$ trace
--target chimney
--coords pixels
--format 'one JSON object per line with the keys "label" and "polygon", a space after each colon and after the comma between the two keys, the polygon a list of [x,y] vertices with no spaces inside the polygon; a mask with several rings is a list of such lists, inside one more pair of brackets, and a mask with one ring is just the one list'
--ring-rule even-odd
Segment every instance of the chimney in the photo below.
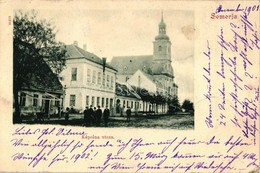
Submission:
{"label": "chimney", "polygon": [[78,46],[78,41],[74,41],[74,45],[77,46]]}
{"label": "chimney", "polygon": [[86,52],[87,46],[86,44],[83,44],[83,48]]}

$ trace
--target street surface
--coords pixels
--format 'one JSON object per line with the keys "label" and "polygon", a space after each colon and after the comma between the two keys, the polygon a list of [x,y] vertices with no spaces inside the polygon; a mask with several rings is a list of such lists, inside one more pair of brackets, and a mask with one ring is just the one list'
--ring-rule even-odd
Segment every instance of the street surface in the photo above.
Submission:
{"label": "street surface", "polygon": [[[131,116],[131,118],[130,122],[126,122],[126,116],[110,116],[108,126],[110,128],[124,127],[139,128],[147,128],[168,129],[193,129],[194,127],[194,116],[190,115],[191,114],[177,113],[179,114],[169,115],[151,115],[149,116],[145,115]],[[64,117],[59,118],[55,117],[51,117],[49,120],[46,116],[43,121],[37,121],[36,122],[35,117],[26,117],[23,121],[23,123],[30,124],[58,124],[63,125],[80,126],[84,126],[84,118],[83,114],[70,114],[69,120],[66,124]],[[102,118],[100,127],[104,127],[104,123],[103,118]],[[95,127],[94,123],[89,127]]]}

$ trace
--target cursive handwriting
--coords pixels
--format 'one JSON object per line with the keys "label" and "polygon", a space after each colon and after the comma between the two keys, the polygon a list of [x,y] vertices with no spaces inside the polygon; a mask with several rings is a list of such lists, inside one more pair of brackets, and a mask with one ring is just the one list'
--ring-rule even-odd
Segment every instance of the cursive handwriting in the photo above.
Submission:
{"label": "cursive handwriting", "polygon": [[[86,169],[91,172],[111,172],[115,170],[125,172],[145,172],[156,171],[161,172],[165,171],[178,172],[206,171],[207,172],[222,172],[239,169],[235,163],[237,159],[244,159],[243,164],[239,165],[241,169],[252,168],[259,168],[257,155],[253,152],[249,152],[253,142],[249,142],[243,139],[243,136],[231,136],[225,139],[215,136],[210,136],[205,140],[186,136],[182,137],[173,136],[172,139],[167,139],[161,140],[155,139],[133,138],[119,139],[114,138],[109,140],[100,138],[87,140],[78,135],[78,140],[75,139],[61,138],[63,136],[57,136],[56,129],[51,133],[45,135],[39,138],[43,130],[51,132],[53,128],[45,129],[38,129],[34,136],[23,133],[15,136],[10,142],[14,149],[11,158],[14,162],[19,162],[19,164],[25,164],[30,167],[50,167],[68,164],[82,164],[87,163]],[[75,135],[81,132],[74,130]],[[35,131],[33,128],[30,128],[31,133]],[[203,150],[198,150],[195,148],[203,148]],[[240,153],[235,151],[243,149]],[[253,133],[253,131],[245,132],[246,133]],[[222,147],[222,151],[217,149]],[[214,151],[212,152],[204,152],[206,151]],[[68,130],[64,128],[65,132]],[[248,124],[251,129],[252,127]]]}
{"label": "cursive handwriting", "polygon": [[[240,14],[237,22],[230,22],[230,27],[224,28],[220,26],[220,34],[217,35],[218,40],[217,40],[220,50],[219,63],[220,69],[216,71],[218,79],[222,80],[221,85],[216,86],[221,97],[221,101],[218,102],[218,108],[219,116],[217,120],[219,125],[228,126],[230,122],[235,128],[239,129],[244,137],[252,139],[254,145],[256,145],[256,136],[258,132],[258,128],[256,127],[256,123],[259,118],[259,83],[258,79],[259,74],[255,69],[258,64],[255,58],[254,54],[259,56],[259,37],[256,24],[251,20],[255,18],[249,16],[250,12],[259,10],[259,5],[243,8],[240,4],[235,8],[225,8],[221,5],[217,8],[216,13],[233,12],[240,12]],[[227,86],[233,86],[231,87],[227,88]],[[227,105],[227,99],[229,103]]]}
{"label": "cursive handwriting", "polygon": [[260,5],[254,5],[242,7],[241,4],[238,4],[234,7],[223,7],[223,6],[221,3],[216,9],[216,14],[220,13],[235,12],[244,12],[248,15],[252,12],[258,12],[260,7],[258,6]]}
{"label": "cursive handwriting", "polygon": [[206,122],[207,127],[211,128],[215,127],[213,125],[213,119],[212,114],[213,116],[212,107],[212,96],[211,89],[212,91],[211,72],[211,53],[210,48],[209,41],[207,41],[207,51],[202,53],[206,56],[207,60],[207,67],[203,67],[203,72],[204,70],[205,74],[203,74],[203,76],[207,83],[207,93],[204,94],[204,96],[208,101],[208,114],[205,119],[205,124]]}

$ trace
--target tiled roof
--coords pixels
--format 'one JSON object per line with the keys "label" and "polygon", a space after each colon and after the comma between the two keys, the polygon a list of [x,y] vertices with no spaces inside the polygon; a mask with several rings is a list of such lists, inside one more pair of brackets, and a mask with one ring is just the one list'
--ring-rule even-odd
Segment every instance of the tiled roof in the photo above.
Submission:
{"label": "tiled roof", "polygon": [[[73,44],[69,45],[66,46],[67,53],[67,57],[68,55],[67,59],[74,59],[81,58],[85,58],[90,61],[91,61],[100,65],[103,65],[103,60],[96,55],[85,50],[80,48],[77,46]],[[106,62],[106,67],[116,71],[116,69],[110,65],[110,64]]]}
{"label": "tiled roof", "polygon": [[116,95],[119,96],[134,98],[141,99],[141,98],[131,86],[125,83],[122,83],[116,82]]}
{"label": "tiled roof", "polygon": [[150,101],[155,94],[155,93],[150,92],[144,88],[142,88],[135,86],[131,86],[134,90],[141,98],[143,100]]}
{"label": "tiled roof", "polygon": [[143,56],[117,56],[112,58],[111,64],[114,68],[118,70],[118,73],[116,74],[123,75],[130,75],[134,74],[137,70],[140,70],[146,73],[146,74],[161,75],[161,74],[169,76],[173,76],[172,72],[164,68],[166,66],[165,65],[153,60],[153,55],[145,55]]}
{"label": "tiled roof", "polygon": [[134,74],[137,70],[148,71],[151,69],[152,62],[153,58],[153,55],[145,55],[141,56],[117,56],[112,58],[111,65],[118,70],[118,74],[120,75],[125,74],[125,75]]}
{"label": "tiled roof", "polygon": [[33,73],[29,76],[26,77],[22,84],[22,89],[25,90],[31,90],[45,92],[53,93],[57,93],[62,94],[63,92],[63,88],[58,78],[52,71],[49,66],[45,63],[41,65],[41,66],[44,72],[45,73],[41,73],[41,75],[37,75],[37,73]]}

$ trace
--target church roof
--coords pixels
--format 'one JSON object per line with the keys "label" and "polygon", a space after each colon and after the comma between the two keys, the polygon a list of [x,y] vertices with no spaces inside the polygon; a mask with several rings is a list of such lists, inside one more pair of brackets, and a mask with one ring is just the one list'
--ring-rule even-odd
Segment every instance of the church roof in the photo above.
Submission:
{"label": "church roof", "polygon": [[153,56],[154,55],[145,55],[141,56],[117,56],[112,58],[111,64],[114,68],[118,70],[118,74],[120,75],[121,74],[129,75],[134,74],[137,70],[141,70],[146,71],[150,69],[152,64]]}
{"label": "church roof", "polygon": [[[91,61],[100,65],[103,65],[103,60],[96,55],[85,50],[80,48],[77,46],[73,44],[69,45],[67,45],[66,48],[68,57],[66,58],[69,59],[85,58],[90,61]],[[106,67],[116,71],[117,70],[110,65],[111,64],[106,63]]]}
{"label": "church roof", "polygon": [[160,34],[156,36],[155,39],[156,40],[170,40],[168,36],[165,34]]}

